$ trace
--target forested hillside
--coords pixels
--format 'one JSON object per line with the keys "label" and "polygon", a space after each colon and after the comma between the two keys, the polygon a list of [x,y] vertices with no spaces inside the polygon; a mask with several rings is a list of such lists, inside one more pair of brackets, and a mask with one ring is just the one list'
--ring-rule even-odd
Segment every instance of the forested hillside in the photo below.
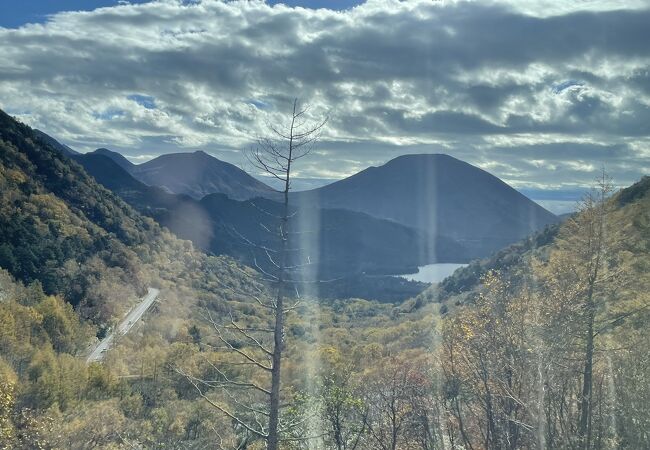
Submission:
{"label": "forested hillside", "polygon": [[[189,339],[188,327],[199,320],[207,304],[216,310],[236,312],[242,309],[249,314],[264,316],[251,305],[241,304],[236,293],[262,289],[250,271],[227,258],[207,257],[164,230],[151,219],[141,215],[86,174],[82,167],[69,159],[28,128],[0,111],[0,449],[51,449],[132,448],[133,444],[166,447],[172,442],[153,429],[168,429],[173,423],[160,417],[162,404],[176,412],[186,410],[188,415],[179,427],[190,430],[192,417],[202,411],[202,405],[176,397],[177,403],[167,395],[159,403],[152,398],[144,400],[142,377],[137,385],[121,375],[137,371],[141,363],[118,349],[112,365],[86,364],[85,358],[97,336],[122,316],[147,286],[159,286],[166,301],[160,323],[165,323],[165,328],[139,334],[138,348],[147,348],[146,339],[154,339],[157,353],[174,341]],[[179,448],[205,447],[207,441],[177,430],[182,439],[193,441]],[[169,372],[170,366],[161,363],[160,369]]]}
{"label": "forested hillside", "polygon": [[[440,356],[445,382],[443,394],[454,420],[455,437],[463,446],[475,448],[623,448],[628,449],[647,448],[650,425],[649,390],[650,362],[647,351],[650,340],[646,330],[650,314],[650,193],[648,177],[608,198],[611,189],[604,176],[598,187],[582,202],[580,210],[557,229],[505,251],[502,256],[459,271],[431,295],[440,294],[447,312],[442,324]],[[473,281],[477,271],[483,272],[479,282]]]}
{"label": "forested hillside", "polygon": [[162,239],[162,231],[153,220],[138,215],[115,195],[98,184],[82,169],[38,137],[26,126],[19,123],[0,111],[0,182],[2,193],[0,200],[0,266],[25,283],[39,281],[47,294],[62,294],[72,304],[81,308],[98,323],[109,320],[120,303],[105,284],[116,285],[133,293],[142,292],[144,285],[140,265],[149,258]]}

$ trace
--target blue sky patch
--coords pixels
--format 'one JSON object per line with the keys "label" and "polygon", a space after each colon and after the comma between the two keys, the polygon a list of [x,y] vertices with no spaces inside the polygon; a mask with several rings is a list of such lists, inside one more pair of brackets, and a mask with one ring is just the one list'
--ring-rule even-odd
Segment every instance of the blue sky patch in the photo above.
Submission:
{"label": "blue sky patch", "polygon": [[258,99],[250,99],[245,102],[254,106],[258,109],[262,109],[262,110],[270,108],[270,104]]}
{"label": "blue sky patch", "polygon": [[151,96],[137,94],[133,94],[128,96],[127,95],[127,99],[131,100],[148,109],[156,109],[155,98]]}
{"label": "blue sky patch", "polygon": [[[119,4],[119,0],[36,0],[20,1],[2,0],[0,3],[0,26],[7,28],[15,28],[23,25],[27,23],[42,23],[46,22],[49,16],[58,12],[65,11],[77,11],[81,10],[88,11],[101,7],[116,6]],[[132,0],[128,3],[144,3],[149,0]]]}
{"label": "blue sky patch", "polygon": [[572,87],[579,87],[584,86],[584,82],[579,81],[575,80],[566,80],[553,86],[552,91],[556,94],[558,94]]}
{"label": "blue sky patch", "polygon": [[[28,0],[24,1],[0,0],[0,27],[11,28],[16,28],[28,23],[45,23],[50,15],[63,11],[90,11],[102,7],[109,7],[127,3],[133,4],[146,3],[151,0],[55,0]],[[289,6],[300,6],[313,9],[326,8],[337,10],[349,9],[364,2],[361,0],[270,0],[269,4],[283,3]]]}

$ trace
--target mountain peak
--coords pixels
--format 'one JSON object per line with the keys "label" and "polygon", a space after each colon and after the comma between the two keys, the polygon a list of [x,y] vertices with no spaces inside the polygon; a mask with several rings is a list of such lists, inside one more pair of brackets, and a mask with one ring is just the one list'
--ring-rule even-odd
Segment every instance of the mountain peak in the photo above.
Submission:
{"label": "mountain peak", "polygon": [[128,172],[131,172],[135,166],[133,163],[132,163],[120,153],[102,147],[97,149],[90,153],[94,154],[101,155],[108,157],[121,167]]}
{"label": "mountain peak", "polygon": [[441,153],[415,153],[413,154],[408,154],[397,156],[388,162],[403,160],[416,160],[437,159],[446,159],[459,160],[447,154]]}
{"label": "mountain peak", "polygon": [[350,177],[317,189],[295,194],[303,201],[329,208],[341,208],[365,213],[378,218],[387,219],[414,228],[430,235],[451,237],[473,251],[475,256],[483,256],[508,244],[516,241],[549,224],[557,221],[556,217],[496,177],[477,167],[445,154],[431,153],[402,155],[379,167],[369,168]]}
{"label": "mountain peak", "polygon": [[132,173],[137,180],[149,185],[163,187],[173,193],[189,195],[197,200],[209,194],[218,193],[224,194],[234,200],[245,200],[257,197],[267,196],[274,191],[268,186],[254,178],[233,164],[223,161],[201,150],[197,151],[165,154],[145,163],[135,166]]}
{"label": "mountain peak", "polygon": [[[158,163],[168,163],[169,161],[173,161],[181,163],[185,163],[206,162],[228,164],[201,150],[197,150],[195,151],[185,152],[165,153],[149,161],[149,163],[155,161]],[[144,165],[148,163],[143,163]]]}
{"label": "mountain peak", "polygon": [[441,153],[420,153],[416,154],[407,154],[398,156],[385,163],[384,166],[390,166],[400,164],[420,164],[427,163],[425,164],[440,163],[454,163],[466,165],[470,165],[469,164],[459,159],[447,154]]}
{"label": "mountain peak", "polygon": [[185,153],[184,155],[196,160],[201,161],[210,161],[213,163],[229,164],[225,162],[202,150],[197,150],[191,153]]}

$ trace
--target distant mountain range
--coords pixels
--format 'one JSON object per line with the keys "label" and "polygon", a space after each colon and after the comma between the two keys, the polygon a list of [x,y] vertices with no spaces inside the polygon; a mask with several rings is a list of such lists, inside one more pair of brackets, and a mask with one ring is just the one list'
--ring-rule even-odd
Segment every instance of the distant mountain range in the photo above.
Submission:
{"label": "distant mountain range", "polygon": [[[183,194],[173,194],[162,188],[147,185],[135,179],[112,158],[98,152],[70,156],[101,184],[114,192],[140,212],[153,218],[181,238],[193,241],[196,246],[208,252],[233,256],[249,265],[268,270],[269,260],[260,246],[272,248],[276,245],[268,231],[277,226],[275,216],[280,215],[281,205],[271,200],[260,198],[244,201],[234,200],[223,194],[210,194],[198,200]],[[296,246],[303,250],[291,260],[294,265],[309,262],[310,275],[323,280],[360,273],[380,274],[408,273],[416,270],[418,266],[434,259],[450,260],[464,251],[456,242],[442,238],[438,239],[438,255],[429,255],[421,251],[420,244],[422,238],[417,231],[403,225],[354,211],[306,207],[293,210],[299,238]]]}
{"label": "distant mountain range", "polygon": [[[295,206],[326,209],[341,209],[363,213],[379,219],[389,220],[416,230],[423,238],[419,245],[423,254],[440,256],[447,259],[436,247],[441,239],[455,242],[465,250],[456,256],[456,262],[462,262],[475,257],[484,257],[558,220],[556,216],[494,176],[474,166],[444,154],[419,154],[398,157],[379,167],[370,167],[350,177],[312,190],[292,193]],[[277,192],[233,165],[221,161],[203,152],[168,154],[139,165],[132,164],[120,154],[106,149],[99,149],[94,152],[109,157],[138,180],[148,185],[159,186],[171,193],[188,195],[198,200],[213,193],[224,194],[235,200],[246,200],[257,197],[277,199]]]}
{"label": "distant mountain range", "polygon": [[[292,193],[292,202],[304,223],[316,217],[322,228],[312,242],[318,242],[320,268],[330,275],[336,274],[330,269],[342,261],[348,261],[340,267],[349,272],[403,272],[416,266],[434,262],[466,262],[474,258],[484,257],[560,219],[489,173],[450,156],[441,154],[402,155],[380,167],[370,167],[350,177],[313,190]],[[78,161],[102,184],[117,193],[140,211],[153,217],[181,237],[193,240],[198,246],[208,251],[234,255],[251,264],[255,254],[232,238],[232,230],[247,230],[250,240],[264,239],[260,224],[268,225],[254,205],[263,201],[248,202],[255,198],[277,199],[277,192],[237,167],[202,152],[167,154],[137,166],[120,154],[104,148],[80,156],[45,134],[51,144]],[[277,205],[264,199],[265,207],[274,210]],[[328,228],[335,221],[338,231]]]}
{"label": "distant mountain range", "polygon": [[222,161],[203,152],[165,154],[144,163],[135,165],[118,153],[101,147],[92,153],[108,156],[117,164],[138,180],[148,185],[161,187],[172,193],[188,195],[193,198],[198,200],[209,194],[217,193],[224,194],[235,200],[245,200],[257,197],[272,197],[275,191],[270,187],[251,176],[241,169],[229,163]]}

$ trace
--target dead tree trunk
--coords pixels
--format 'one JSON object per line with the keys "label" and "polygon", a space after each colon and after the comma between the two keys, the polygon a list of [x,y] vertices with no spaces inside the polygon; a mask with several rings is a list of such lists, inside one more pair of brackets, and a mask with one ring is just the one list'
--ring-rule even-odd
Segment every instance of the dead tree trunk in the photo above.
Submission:
{"label": "dead tree trunk", "polygon": [[277,292],[275,305],[274,346],[272,361],[270,407],[269,426],[269,432],[267,442],[267,449],[272,450],[278,449],[279,438],[278,434],[280,395],[282,351],[283,353],[284,315],[285,274],[289,233],[289,198],[291,167],[293,156],[293,138],[296,115],[296,107],[297,101],[294,101],[291,125],[290,127],[285,182],[283,194],[283,213],[281,218],[280,233],[281,244]]}
{"label": "dead tree trunk", "polygon": [[[308,108],[300,109],[296,98],[288,123],[280,128],[269,124],[270,136],[259,140],[248,156],[252,164],[259,170],[281,182],[282,207],[279,212],[263,211],[278,221],[270,225],[260,223],[261,227],[271,235],[272,245],[252,242],[243,235],[238,234],[246,243],[267,257],[267,265],[260,265],[255,258],[255,266],[260,273],[250,276],[257,282],[267,284],[268,290],[252,282],[250,287],[255,293],[245,292],[227,286],[223,287],[244,296],[252,298],[269,312],[267,327],[249,327],[231,314],[230,320],[222,323],[208,311],[209,320],[215,330],[220,349],[224,349],[240,361],[222,361],[223,365],[231,364],[249,367],[261,373],[262,377],[252,381],[251,375],[234,378],[216,364],[206,361],[218,376],[217,380],[202,380],[181,369],[176,369],[190,381],[206,401],[235,423],[239,430],[244,430],[248,437],[265,440],[267,450],[277,450],[286,433],[292,432],[291,440],[296,440],[295,432],[300,426],[300,421],[283,423],[281,416],[282,407],[289,403],[282,396],[282,360],[285,346],[284,337],[285,315],[296,308],[299,302],[288,306],[284,302],[300,280],[292,275],[300,266],[293,255],[291,220],[295,213],[290,205],[290,197],[292,168],[295,161],[307,155],[328,119],[313,123],[307,117]],[[219,388],[225,400],[218,401],[209,392]],[[235,343],[239,340],[245,342],[246,346]]]}

